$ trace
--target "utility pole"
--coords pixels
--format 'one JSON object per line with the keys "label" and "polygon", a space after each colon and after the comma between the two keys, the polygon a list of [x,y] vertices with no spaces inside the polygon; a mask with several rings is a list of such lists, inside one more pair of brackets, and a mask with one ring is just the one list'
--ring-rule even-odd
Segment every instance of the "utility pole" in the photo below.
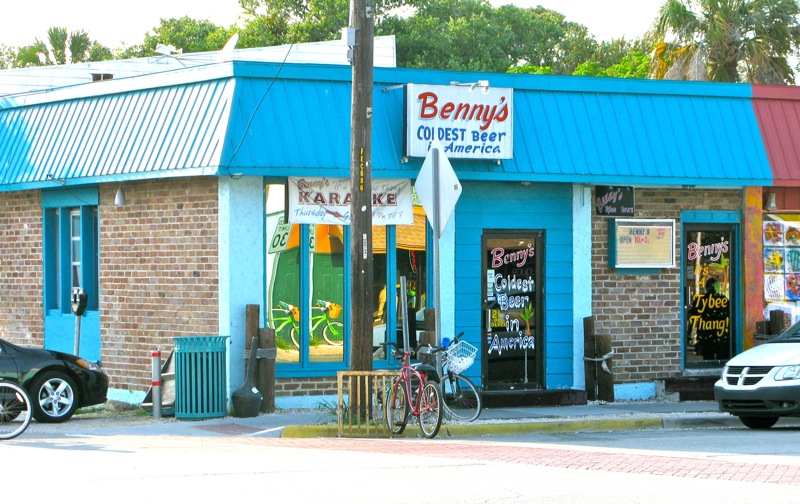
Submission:
{"label": "utility pole", "polygon": [[372,0],[351,0],[349,38],[352,52],[351,147],[350,165],[351,171],[351,301],[351,322],[350,369],[356,371],[372,371],[372,295],[373,287],[371,159],[372,153],[373,61],[374,18]]}

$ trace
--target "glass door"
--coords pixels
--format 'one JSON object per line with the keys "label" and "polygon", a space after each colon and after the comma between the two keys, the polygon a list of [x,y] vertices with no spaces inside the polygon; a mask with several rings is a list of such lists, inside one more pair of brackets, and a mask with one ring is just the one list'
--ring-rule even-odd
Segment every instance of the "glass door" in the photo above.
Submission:
{"label": "glass door", "polygon": [[687,224],[684,229],[684,264],[683,268],[685,319],[685,368],[721,367],[734,353],[735,343],[733,335],[737,333],[732,326],[735,320],[736,281],[733,277],[736,263],[735,226],[726,225]]}
{"label": "glass door", "polygon": [[483,276],[485,284],[482,288],[483,296],[483,325],[485,333],[483,348],[483,372],[482,381],[485,390],[514,390],[541,389],[545,387],[543,358],[544,354],[542,290],[543,278],[543,233],[539,231],[486,231],[483,236]]}

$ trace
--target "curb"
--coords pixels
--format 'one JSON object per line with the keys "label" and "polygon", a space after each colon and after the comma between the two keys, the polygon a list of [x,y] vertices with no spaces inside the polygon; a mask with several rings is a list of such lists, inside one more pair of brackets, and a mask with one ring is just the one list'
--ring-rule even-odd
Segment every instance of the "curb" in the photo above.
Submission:
{"label": "curb", "polygon": [[[537,433],[601,432],[606,431],[636,430],[666,428],[668,422],[661,418],[637,418],[633,419],[575,420],[532,422],[469,424],[442,424],[443,432],[452,437],[475,437],[493,435],[505,435]],[[293,425],[284,427],[281,438],[291,438],[338,437],[338,427],[334,425]],[[369,435],[362,433],[346,433],[343,437],[361,438],[366,437],[378,437],[382,438],[393,437],[403,438],[410,436],[401,435],[393,436],[380,433]],[[675,425],[680,422],[676,420]]]}

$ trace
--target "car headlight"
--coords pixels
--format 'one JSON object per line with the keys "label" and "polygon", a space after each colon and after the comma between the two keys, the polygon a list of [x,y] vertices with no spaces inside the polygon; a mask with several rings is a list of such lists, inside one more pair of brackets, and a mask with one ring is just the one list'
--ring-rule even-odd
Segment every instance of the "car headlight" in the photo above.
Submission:
{"label": "car headlight", "polygon": [[95,363],[86,359],[81,358],[77,360],[77,364],[82,367],[88,370],[93,371],[101,371],[101,368]]}
{"label": "car headlight", "polygon": [[775,378],[776,381],[792,380],[800,378],[800,365],[794,365],[792,366],[784,366],[779,368],[776,373]]}

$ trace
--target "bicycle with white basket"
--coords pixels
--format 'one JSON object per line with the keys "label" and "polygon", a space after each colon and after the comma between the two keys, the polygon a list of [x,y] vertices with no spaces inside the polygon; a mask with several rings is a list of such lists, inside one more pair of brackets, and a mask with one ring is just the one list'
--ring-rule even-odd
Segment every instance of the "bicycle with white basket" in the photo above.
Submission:
{"label": "bicycle with white basket", "polygon": [[454,420],[468,422],[476,420],[482,411],[482,398],[478,389],[469,378],[461,374],[473,364],[477,351],[476,347],[460,339],[463,332],[454,338],[452,342],[443,346],[425,345],[419,349],[418,353],[428,353],[434,356],[445,408],[445,417]]}

